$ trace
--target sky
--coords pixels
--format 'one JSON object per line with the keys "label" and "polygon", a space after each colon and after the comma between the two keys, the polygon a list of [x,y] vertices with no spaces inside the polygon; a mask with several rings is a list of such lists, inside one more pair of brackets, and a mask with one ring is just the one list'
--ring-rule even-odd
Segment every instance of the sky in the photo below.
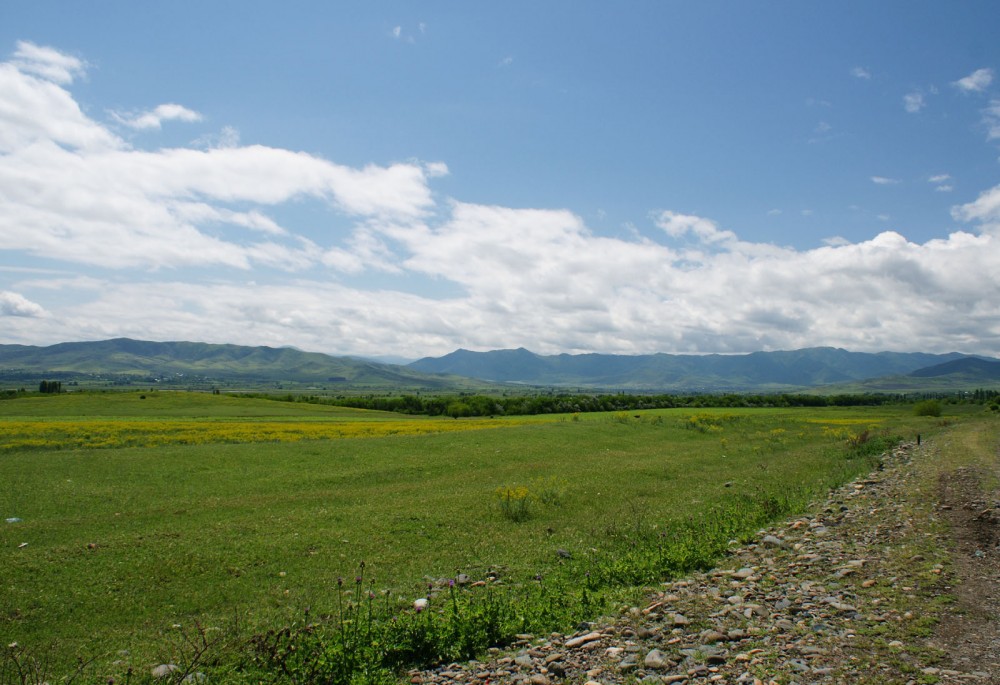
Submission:
{"label": "sky", "polygon": [[0,4],[0,344],[39,345],[120,337],[294,347],[331,354],[413,359],[455,351],[524,348],[543,354],[743,353],[830,345],[859,351],[1000,353],[1000,4],[990,1],[705,1],[313,2],[172,2],[8,0]]}

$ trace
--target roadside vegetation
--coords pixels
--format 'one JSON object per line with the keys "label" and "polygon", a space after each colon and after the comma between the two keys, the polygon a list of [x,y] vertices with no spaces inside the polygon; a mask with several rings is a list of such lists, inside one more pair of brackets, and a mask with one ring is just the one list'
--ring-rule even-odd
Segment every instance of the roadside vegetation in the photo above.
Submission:
{"label": "roadside vegetation", "polygon": [[879,454],[901,439],[933,434],[984,412],[983,405],[944,405],[943,417],[919,416],[908,406],[638,409],[456,420],[200,393],[78,394],[17,397],[0,403],[0,627],[0,682],[54,682],[79,670],[81,682],[145,682],[160,665],[175,682],[203,672],[214,682],[387,682],[408,666],[470,658],[521,633],[563,630],[609,610],[639,587],[712,565],[734,541],[746,540],[768,522],[797,511],[838,484],[878,467]]}

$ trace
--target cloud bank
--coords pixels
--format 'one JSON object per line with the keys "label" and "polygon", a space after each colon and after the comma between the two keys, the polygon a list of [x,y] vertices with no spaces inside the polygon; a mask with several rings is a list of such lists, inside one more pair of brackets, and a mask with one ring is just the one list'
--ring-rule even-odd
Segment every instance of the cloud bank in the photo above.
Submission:
{"label": "cloud bank", "polygon": [[[110,113],[104,123],[87,115],[68,89],[87,70],[84,62],[48,47],[19,42],[13,58],[0,65],[0,244],[5,263],[23,267],[0,272],[0,324],[5,342],[36,344],[119,336],[295,346],[337,354],[437,355],[459,348],[486,349],[523,346],[542,353],[742,352],[830,345],[862,351],[909,350],[996,353],[1000,337],[1000,185],[952,211],[964,229],[920,245],[891,230],[855,244],[838,239],[808,251],[742,240],[736,230],[699,215],[664,208],[650,213],[646,232],[619,237],[598,234],[570,209],[511,208],[438,197],[431,185],[449,171],[443,162],[408,161],[354,168],[304,152],[242,143],[224,129],[225,146],[140,149],[114,132],[121,126],[155,132],[165,121],[198,122],[202,115],[176,102],[129,114]],[[293,213],[305,201],[321,206],[322,222],[307,227]],[[951,179],[941,174],[929,180],[942,186]],[[872,176],[877,185],[894,180]]]}

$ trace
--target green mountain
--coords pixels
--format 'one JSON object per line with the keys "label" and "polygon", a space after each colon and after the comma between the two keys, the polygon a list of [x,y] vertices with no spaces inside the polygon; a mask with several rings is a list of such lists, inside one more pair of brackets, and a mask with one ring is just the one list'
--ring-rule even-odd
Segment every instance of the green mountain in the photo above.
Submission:
{"label": "green mountain", "polygon": [[681,392],[773,392],[813,390],[823,392],[892,392],[945,391],[986,387],[1000,379],[1000,361],[958,354],[888,353],[855,353],[829,347],[738,355],[538,355],[525,349],[478,352],[460,350],[439,358],[425,358],[405,366],[282,348],[179,342],[151,342],[121,338],[94,342],[63,343],[46,347],[0,344],[0,384],[34,386],[41,380],[59,380],[65,385],[148,385],[196,387],[321,387],[327,390],[399,392],[438,392],[481,391],[491,384],[516,384],[586,391]]}
{"label": "green mountain", "polygon": [[120,383],[129,381],[186,384],[219,382],[240,383],[302,383],[335,387],[435,390],[469,386],[469,380],[428,374],[400,366],[346,357],[337,357],[293,349],[185,342],[152,342],[120,338],[106,341],[64,343],[43,347],[16,345],[0,345],[0,379],[29,380],[48,378],[67,380],[109,379]]}
{"label": "green mountain", "polygon": [[425,358],[409,364],[408,368],[427,373],[446,373],[499,382],[513,382],[535,385],[649,391],[773,391],[796,390],[831,384],[855,382],[884,376],[906,374],[926,367],[969,358],[960,354],[890,353],[857,353],[831,347],[819,347],[792,351],[762,352],[740,355],[679,355],[661,354],[628,356],[591,354],[541,356],[524,349],[475,352],[460,350],[439,358]]}

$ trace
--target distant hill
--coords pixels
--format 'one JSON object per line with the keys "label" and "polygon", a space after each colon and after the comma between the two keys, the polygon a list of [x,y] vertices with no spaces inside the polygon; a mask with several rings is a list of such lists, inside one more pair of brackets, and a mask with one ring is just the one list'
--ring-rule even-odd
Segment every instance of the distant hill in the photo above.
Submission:
{"label": "distant hill", "polygon": [[541,356],[524,349],[475,352],[461,349],[439,358],[425,358],[409,364],[408,368],[427,373],[446,373],[499,382],[513,382],[534,385],[652,391],[756,391],[763,392],[799,390],[816,386],[851,382],[893,375],[905,375],[924,368],[970,358],[961,354],[891,353],[858,353],[830,347],[820,347],[792,351],[758,352],[742,355],[681,355],[661,354],[628,356],[592,354]]}
{"label": "distant hill", "polygon": [[889,353],[856,353],[828,347],[737,355],[682,355],[660,354],[627,356],[595,354],[541,356],[524,349],[481,352],[459,350],[439,358],[425,358],[404,366],[351,357],[337,357],[294,349],[186,342],[152,342],[120,338],[106,341],[65,343],[48,346],[0,345],[0,382],[33,385],[44,379],[84,384],[155,384],[179,386],[278,387],[302,386],[334,389],[392,392],[438,392],[479,391],[491,384],[516,384],[584,391],[681,392],[793,392],[821,388],[823,392],[900,392],[978,388],[1000,379],[1000,362],[959,354]]}
{"label": "distant hill", "polygon": [[970,357],[955,360],[917,370],[908,375],[918,378],[935,378],[945,376],[962,376],[981,381],[1000,381],[1000,361],[992,361],[975,357]]}
{"label": "distant hill", "polygon": [[0,377],[30,379],[46,376],[72,378],[109,377],[140,380],[144,382],[190,383],[215,381],[324,384],[330,387],[338,386],[432,390],[467,386],[467,380],[432,375],[405,367],[346,357],[338,357],[286,348],[258,347],[188,342],[153,342],[119,338],[106,341],[62,343],[45,347],[0,344]]}

